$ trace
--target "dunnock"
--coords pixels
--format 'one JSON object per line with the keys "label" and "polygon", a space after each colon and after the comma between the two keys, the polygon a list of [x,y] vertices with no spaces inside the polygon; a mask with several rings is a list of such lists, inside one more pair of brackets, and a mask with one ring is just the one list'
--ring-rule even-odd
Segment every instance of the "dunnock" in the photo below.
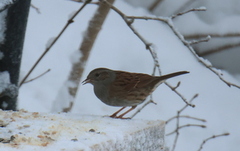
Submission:
{"label": "dunnock", "polygon": [[[83,84],[90,83],[94,86],[94,91],[96,96],[104,103],[111,106],[118,106],[122,108],[109,117],[116,118],[123,118],[123,116],[132,110],[136,108],[136,106],[144,102],[147,96],[148,96],[162,83],[167,79],[184,74],[190,73],[186,71],[182,71],[169,74],[161,76],[152,76],[147,74],[137,73],[133,73],[122,71],[118,71],[112,70],[105,68],[98,68],[91,71],[87,77],[87,79],[83,81]],[[131,105],[131,108],[122,114],[118,116],[116,115],[126,107]]]}

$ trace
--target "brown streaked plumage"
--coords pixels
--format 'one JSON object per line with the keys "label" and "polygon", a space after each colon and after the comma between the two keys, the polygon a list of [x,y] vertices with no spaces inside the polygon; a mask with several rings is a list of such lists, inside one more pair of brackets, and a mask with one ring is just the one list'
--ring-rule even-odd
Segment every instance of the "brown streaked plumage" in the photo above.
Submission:
{"label": "brown streaked plumage", "polygon": [[[94,86],[94,91],[96,96],[104,103],[111,106],[118,106],[122,108],[109,117],[118,118],[123,118],[123,116],[132,110],[138,105],[144,102],[145,99],[162,83],[167,79],[184,74],[190,73],[186,71],[182,71],[169,74],[161,76],[152,76],[147,74],[137,73],[133,73],[122,71],[118,71],[112,70],[105,68],[98,68],[91,71],[87,77],[87,79],[83,81],[83,84],[90,83]],[[132,106],[132,108],[117,117],[118,113],[128,106]]]}

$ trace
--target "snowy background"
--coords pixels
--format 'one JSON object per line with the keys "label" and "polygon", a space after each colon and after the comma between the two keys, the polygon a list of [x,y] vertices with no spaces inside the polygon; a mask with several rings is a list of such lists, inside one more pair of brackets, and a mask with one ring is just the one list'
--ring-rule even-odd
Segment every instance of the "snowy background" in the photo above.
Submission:
{"label": "snowy background", "polygon": [[[189,101],[197,92],[200,96],[194,100],[195,108],[188,107],[183,114],[205,119],[208,123],[203,123],[188,119],[182,119],[180,124],[204,124],[208,127],[204,129],[197,127],[190,127],[180,130],[180,136],[178,141],[176,150],[183,150],[194,151],[198,149],[202,140],[215,134],[219,134],[229,132],[230,136],[217,138],[205,144],[203,150],[234,151],[240,149],[240,120],[239,116],[240,96],[240,89],[233,87],[229,87],[224,83],[214,74],[199,63],[187,48],[183,45],[166,24],[155,21],[136,20],[133,25],[146,40],[152,43],[158,54],[159,60],[163,74],[184,70],[190,71],[190,74],[181,76],[168,80],[172,85],[176,85],[178,81],[181,81],[181,85],[178,89]],[[30,83],[25,84],[20,88],[18,104],[18,108],[36,112],[53,112],[53,103],[57,98],[64,83],[67,79],[71,68],[71,62],[74,58],[74,53],[78,50],[89,21],[98,7],[94,5],[88,5],[78,16],[58,41],[40,63],[31,75],[29,79],[34,78],[49,69],[52,70],[42,77]],[[81,81],[85,78],[90,71],[99,67],[104,67],[112,69],[152,74],[153,61],[151,56],[143,44],[129,29],[119,15],[112,11],[108,16],[93,48]],[[49,39],[56,36],[64,26],[71,14],[77,10],[83,4],[69,1],[50,0],[46,1],[32,0],[32,4],[40,9],[41,14],[39,14],[33,9],[30,10],[25,43],[23,54],[20,77],[23,78],[35,62],[45,49]],[[232,30],[238,32],[240,23],[239,10],[240,3],[236,0],[228,1],[232,4],[227,5],[216,0],[210,2],[202,1],[196,4],[196,7],[206,6],[211,15],[214,11],[219,17],[209,15],[206,21],[200,16],[207,12],[190,13],[176,19],[175,26],[184,34],[197,32],[220,31],[223,33]],[[176,115],[177,111],[185,105],[183,101],[163,83],[153,94],[153,98],[157,105],[150,104],[134,118],[141,119],[155,120],[157,119],[166,120]],[[95,97],[93,90],[92,85],[81,85],[73,109],[71,113],[97,115],[109,115],[116,111],[118,108],[107,106]],[[153,15],[135,3],[131,5],[125,1],[117,0],[114,5],[128,15],[148,16]],[[240,79],[238,74],[232,75],[226,71],[222,71],[226,79],[236,84],[240,85]],[[163,5],[166,13],[162,15],[168,16],[172,14],[171,8],[175,10],[178,4],[177,2]],[[175,123],[173,122],[166,126],[166,133],[171,132],[175,128]],[[166,144],[171,147],[174,136],[166,137]],[[207,42],[202,45],[208,45]],[[220,22],[219,19],[223,18]]]}

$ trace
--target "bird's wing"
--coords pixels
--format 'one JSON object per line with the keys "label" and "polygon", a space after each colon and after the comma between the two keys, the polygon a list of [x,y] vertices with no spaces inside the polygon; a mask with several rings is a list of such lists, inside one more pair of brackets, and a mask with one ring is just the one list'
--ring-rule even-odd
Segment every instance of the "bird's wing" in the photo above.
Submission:
{"label": "bird's wing", "polygon": [[159,81],[157,77],[153,77],[149,75],[145,74],[138,73],[134,73],[122,72],[118,71],[115,81],[114,85],[116,86],[114,87],[121,86],[121,89],[127,91],[132,91],[144,88],[151,87],[155,87],[153,86],[159,82]]}

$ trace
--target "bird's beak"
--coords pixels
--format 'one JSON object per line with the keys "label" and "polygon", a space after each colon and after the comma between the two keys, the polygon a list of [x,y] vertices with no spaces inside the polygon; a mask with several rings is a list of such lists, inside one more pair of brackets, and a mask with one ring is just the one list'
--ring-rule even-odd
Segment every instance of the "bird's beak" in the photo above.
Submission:
{"label": "bird's beak", "polygon": [[91,83],[91,80],[90,79],[86,79],[81,83],[84,85],[88,83]]}

